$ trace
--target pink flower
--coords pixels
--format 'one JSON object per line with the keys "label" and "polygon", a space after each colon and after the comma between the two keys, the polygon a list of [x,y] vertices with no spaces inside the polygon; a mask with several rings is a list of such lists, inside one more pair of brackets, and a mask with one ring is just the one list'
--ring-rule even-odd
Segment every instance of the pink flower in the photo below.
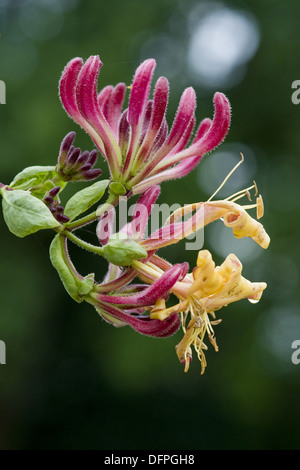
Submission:
{"label": "pink flower", "polygon": [[[146,251],[147,255],[146,259],[136,259],[126,271],[122,272],[118,266],[110,265],[107,281],[97,286],[96,291],[92,295],[95,300],[94,304],[101,315],[116,326],[128,324],[141,333],[156,336],[167,336],[177,331],[180,321],[180,313],[184,337],[177,347],[177,354],[181,362],[185,363],[185,370],[188,370],[192,355],[191,344],[194,346],[202,365],[202,374],[205,369],[206,361],[203,349],[207,348],[203,341],[205,331],[217,351],[212,325],[219,323],[213,312],[231,303],[245,298],[255,302],[260,299],[266,284],[261,282],[252,283],[241,276],[242,263],[231,253],[221,266],[216,268],[208,251],[204,249],[198,253],[197,267],[190,274],[188,263],[172,265],[157,255],[156,251],[160,248],[175,243],[217,219],[222,219],[225,225],[232,229],[236,238],[250,237],[262,247],[267,249],[270,240],[261,223],[254,219],[247,213],[247,209],[256,208],[258,218],[263,217],[263,203],[260,194],[255,203],[241,206],[234,201],[243,197],[250,196],[249,190],[255,189],[255,196],[258,188],[254,185],[231,196],[225,200],[201,202],[188,205],[173,212],[162,227],[146,238],[144,236],[148,218],[160,191],[159,186],[153,186],[141,195],[134,208],[131,221],[122,228],[121,232],[135,239]],[[97,228],[97,232],[100,243],[105,246],[112,236],[114,223],[114,210],[113,208],[100,219]],[[167,308],[165,302],[171,292],[180,300],[177,304]],[[147,284],[141,285],[130,284],[136,275]],[[192,314],[190,322],[186,325],[188,313]],[[181,220],[188,214],[192,216],[187,220]],[[152,322],[160,319],[161,324]],[[214,319],[211,323],[208,314]]]}
{"label": "pink flower", "polygon": [[59,88],[61,101],[69,116],[89,134],[109,165],[112,181],[121,183],[126,191],[132,190],[133,194],[142,193],[151,186],[168,180],[185,176],[195,167],[204,155],[218,146],[226,136],[230,125],[230,105],[224,94],[217,92],[214,96],[214,104],[215,110],[213,120],[206,118],[200,124],[193,139],[191,138],[195,123],[196,98],[194,89],[190,87],[183,91],[172,127],[168,133],[166,117],[169,89],[168,80],[164,77],[159,77],[155,85],[152,99],[149,99],[152,78],[156,63],[154,59],[145,60],[136,70],[131,88],[128,107],[122,112],[126,89],[125,83],[119,83],[115,87],[108,85],[98,93],[97,88],[98,77],[102,64],[98,56],[92,56],[84,63],[81,58],[74,58],[66,65],[61,78]]}
{"label": "pink flower", "polygon": [[[136,274],[130,270],[122,276],[111,282],[99,286],[101,290],[108,293],[102,293],[92,294],[93,299],[93,303],[100,315],[107,321],[115,326],[121,326],[128,325],[137,331],[148,336],[165,337],[173,334],[180,328],[180,318],[176,312],[164,320],[155,319],[151,319],[149,313],[145,315],[143,313],[150,310],[160,298],[164,299],[168,298],[172,288],[178,281],[182,280],[187,273],[188,269],[187,263],[174,265],[168,270],[157,280],[151,285],[140,284],[134,285],[129,283]],[[113,290],[117,285],[117,290]],[[123,284],[121,288],[119,284]]]}
{"label": "pink flower", "polygon": [[[117,266],[110,264],[107,276],[104,282],[96,287],[95,292],[89,296],[100,315],[107,321],[116,326],[128,325],[144,335],[162,337],[169,336],[175,333],[180,327],[180,318],[177,313],[162,321],[150,318],[150,311],[159,299],[167,299],[172,289],[178,281],[182,280],[188,272],[189,267],[188,263],[184,263],[172,265],[165,261],[165,270],[158,279],[151,277],[149,286],[149,279],[146,278],[147,284],[132,284],[133,279],[137,276],[137,271],[130,267],[123,271]],[[146,226],[151,210],[160,192],[159,185],[147,190],[138,200],[130,222],[120,231],[129,235],[134,235],[136,241],[143,240]],[[114,210],[113,208],[98,220],[97,233],[100,242],[104,247],[113,233],[114,217]],[[153,257],[153,252],[150,252],[147,260]]]}

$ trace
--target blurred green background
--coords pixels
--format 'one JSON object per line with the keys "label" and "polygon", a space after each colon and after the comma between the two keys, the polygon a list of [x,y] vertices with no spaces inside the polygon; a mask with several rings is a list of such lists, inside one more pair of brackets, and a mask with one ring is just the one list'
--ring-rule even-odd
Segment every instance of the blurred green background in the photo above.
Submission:
{"label": "blurred green background", "polygon": [[[61,139],[72,129],[77,132],[76,143],[83,149],[93,149],[90,138],[66,116],[58,97],[58,80],[65,65],[72,57],[99,54],[103,62],[99,87],[123,81],[129,85],[136,67],[144,58],[153,57],[157,60],[156,78],[165,74],[170,81],[169,125],[172,120],[183,88],[193,85],[198,97],[197,120],[213,115],[212,98],[215,90],[224,91],[232,105],[232,125],[225,143],[209,156],[187,178],[163,184],[159,202],[186,204],[207,199],[238,160],[240,151],[244,153],[245,161],[221,192],[226,196],[249,185],[254,178],[264,198],[266,211],[263,223],[273,240],[267,252],[248,240],[237,240],[218,222],[205,231],[205,247],[211,250],[218,264],[232,250],[242,260],[246,277],[253,281],[267,281],[268,288],[257,306],[243,301],[219,311],[222,322],[215,330],[220,351],[216,354],[210,345],[207,355],[208,368],[202,377],[196,358],[186,375],[174,352],[182,334],[161,340],[144,337],[129,328],[115,329],[101,320],[91,306],[76,303],[66,294],[48,258],[48,249],[53,233],[42,232],[20,240],[8,232],[1,215],[0,276],[1,309],[0,320],[0,339],[6,342],[8,364],[0,366],[0,449],[187,449],[298,449],[300,414],[298,399],[300,391],[300,366],[292,363],[292,342],[300,338],[299,277],[300,134],[300,107],[292,103],[292,81],[300,79],[300,5],[299,1],[251,0],[222,1],[166,0],[87,1],[79,0],[0,0],[0,79],[6,83],[6,104],[0,106],[0,180],[8,184],[17,172],[27,166],[55,164]],[[105,272],[105,262],[76,249],[71,249],[83,274],[94,270],[100,280]],[[187,250],[183,242],[174,248],[165,249],[162,254],[172,262],[188,260],[192,268],[195,264],[197,251]],[[98,161],[106,176],[105,163]]]}

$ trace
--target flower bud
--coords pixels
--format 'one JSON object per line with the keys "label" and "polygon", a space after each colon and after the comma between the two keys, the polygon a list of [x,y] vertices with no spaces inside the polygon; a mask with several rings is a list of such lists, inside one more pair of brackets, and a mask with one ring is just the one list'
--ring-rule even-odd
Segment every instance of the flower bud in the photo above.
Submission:
{"label": "flower bud", "polygon": [[127,266],[131,265],[133,261],[143,258],[146,258],[148,255],[146,250],[138,243],[123,233],[118,233],[111,236],[107,244],[103,248],[103,254],[106,259],[111,263],[118,266]]}

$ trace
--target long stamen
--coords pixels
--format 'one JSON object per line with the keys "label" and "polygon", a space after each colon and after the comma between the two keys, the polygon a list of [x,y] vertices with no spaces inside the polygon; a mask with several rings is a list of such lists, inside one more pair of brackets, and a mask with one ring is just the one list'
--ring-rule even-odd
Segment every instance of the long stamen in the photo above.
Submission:
{"label": "long stamen", "polygon": [[217,193],[218,193],[228,180],[230,177],[236,170],[244,161],[244,157],[242,153],[240,153],[241,157],[241,159],[229,173],[225,178],[221,184],[213,194],[208,200],[208,202],[212,200]]}
{"label": "long stamen", "polygon": [[[255,190],[254,196],[256,196],[258,192],[258,189],[255,181],[252,182],[254,183],[253,185],[249,187],[238,191],[225,199],[224,200],[232,201],[233,202],[240,198],[245,196],[246,194],[248,198],[250,200],[251,200],[249,191],[254,188]],[[238,196],[237,198],[235,197]]]}
{"label": "long stamen", "polygon": [[[214,331],[212,325],[217,325],[222,320],[214,320],[211,323],[208,313],[204,310],[199,301],[195,296],[191,296],[186,306],[186,309],[180,313],[182,329],[184,334],[182,341],[177,346],[177,353],[180,359],[185,361],[185,372],[188,371],[192,355],[191,346],[193,346],[198,358],[201,363],[201,374],[203,374],[207,365],[206,359],[204,351],[208,349],[206,344],[204,342],[205,335],[207,334],[210,342],[216,351],[218,351],[218,347],[216,341]],[[190,314],[190,319],[188,325],[186,325],[188,314]],[[215,319],[214,311],[210,313],[214,319]]]}
{"label": "long stamen", "polygon": [[246,210],[254,208],[258,207],[257,206],[257,202],[256,204],[248,205],[243,205],[242,207]]}

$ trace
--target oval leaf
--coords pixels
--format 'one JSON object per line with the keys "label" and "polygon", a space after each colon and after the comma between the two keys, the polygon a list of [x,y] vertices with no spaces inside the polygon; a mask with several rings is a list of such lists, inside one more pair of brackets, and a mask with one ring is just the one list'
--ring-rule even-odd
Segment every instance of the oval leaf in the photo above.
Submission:
{"label": "oval leaf", "polygon": [[99,201],[103,195],[109,183],[109,180],[102,180],[91,185],[78,192],[70,198],[65,207],[64,214],[69,217],[70,221],[74,220],[77,216],[89,209],[92,205]]}
{"label": "oval leaf", "polygon": [[16,186],[23,185],[27,182],[33,179],[35,184],[38,184],[52,178],[56,175],[55,166],[31,166],[26,168],[16,175],[14,179],[10,185],[11,187]]}
{"label": "oval leaf", "polygon": [[4,219],[10,231],[15,235],[22,238],[28,235],[36,232],[42,229],[54,228],[60,225],[58,221],[54,218],[50,211],[42,201],[36,198],[26,191],[20,190],[15,190],[9,191],[3,190],[2,193],[3,199],[2,203]]}

